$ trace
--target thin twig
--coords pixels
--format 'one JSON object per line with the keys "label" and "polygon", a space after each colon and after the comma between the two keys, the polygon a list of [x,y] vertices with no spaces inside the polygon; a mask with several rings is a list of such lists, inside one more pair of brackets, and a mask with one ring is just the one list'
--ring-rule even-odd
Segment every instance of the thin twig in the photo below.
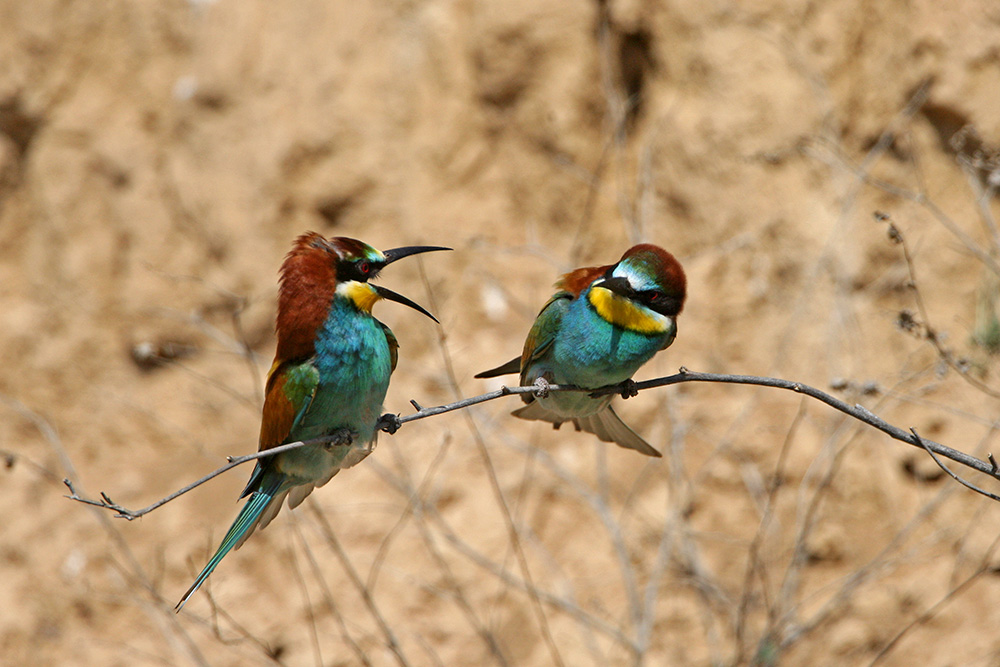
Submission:
{"label": "thin twig", "polygon": [[329,446],[348,445],[351,440],[341,432],[331,436],[290,443],[244,456],[236,457],[227,457],[227,464],[190,484],[144,508],[137,510],[130,510],[112,501],[108,495],[102,492],[100,501],[86,498],[78,495],[70,478],[63,479],[63,483],[68,487],[70,494],[67,498],[93,506],[109,509],[117,512],[116,518],[124,518],[131,521],[152,511],[235,467],[249,461],[272,456],[308,445],[321,444]]}
{"label": "thin twig", "polygon": [[945,473],[964,486],[995,501],[1000,501],[1000,496],[996,495],[968,482],[952,471],[944,464],[933,450],[927,446],[925,442],[917,433],[915,429],[911,427],[910,431],[917,440],[920,445],[925,449],[934,461]]}

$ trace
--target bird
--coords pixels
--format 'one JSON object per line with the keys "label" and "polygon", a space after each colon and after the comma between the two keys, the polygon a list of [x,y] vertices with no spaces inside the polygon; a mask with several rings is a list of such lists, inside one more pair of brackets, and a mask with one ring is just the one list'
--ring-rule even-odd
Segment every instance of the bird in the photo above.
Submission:
{"label": "bird", "polygon": [[258,460],[240,499],[249,497],[212,557],[174,609],[179,612],[230,551],[239,548],[257,528],[265,528],[278,513],[287,496],[289,509],[298,506],[315,488],[325,484],[341,470],[357,464],[373,450],[380,427],[393,432],[392,415],[381,415],[383,402],[398,356],[398,342],[392,331],[372,315],[373,304],[382,299],[404,304],[437,321],[427,310],[402,295],[371,283],[386,265],[414,254],[451,249],[437,246],[412,246],[380,251],[356,239],[344,237],[327,238],[313,231],[300,235],[281,265],[276,323],[277,346],[274,361],[267,376],[259,439],[259,452],[295,441],[337,436],[336,444],[312,444]]}
{"label": "bird", "polygon": [[627,382],[623,396],[636,395],[630,383],[632,375],[659,351],[671,345],[677,335],[677,318],[683,307],[686,295],[686,276],[675,256],[658,246],[645,243],[630,247],[615,264],[579,268],[564,275],[556,284],[557,291],[542,308],[528,333],[521,356],[495,368],[476,374],[475,378],[490,378],[519,372],[521,386],[536,385],[535,394],[521,394],[526,405],[512,412],[520,419],[550,421],[557,430],[564,422],[572,422],[576,429],[595,434],[601,441],[611,442],[653,457],[663,456],[621,420],[611,405],[612,395],[594,397],[582,392],[546,392],[550,384],[568,384],[590,389]]}

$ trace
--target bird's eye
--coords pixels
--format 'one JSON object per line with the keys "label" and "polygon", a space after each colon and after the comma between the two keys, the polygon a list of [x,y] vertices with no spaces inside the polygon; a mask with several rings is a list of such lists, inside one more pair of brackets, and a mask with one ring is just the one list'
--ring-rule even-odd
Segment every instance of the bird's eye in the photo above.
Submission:
{"label": "bird's eye", "polygon": [[653,305],[661,303],[665,298],[665,294],[658,290],[650,290],[642,292],[643,299],[647,304]]}
{"label": "bird's eye", "polygon": [[362,274],[367,275],[370,271],[370,264],[366,261],[362,261],[359,266],[359,269]]}

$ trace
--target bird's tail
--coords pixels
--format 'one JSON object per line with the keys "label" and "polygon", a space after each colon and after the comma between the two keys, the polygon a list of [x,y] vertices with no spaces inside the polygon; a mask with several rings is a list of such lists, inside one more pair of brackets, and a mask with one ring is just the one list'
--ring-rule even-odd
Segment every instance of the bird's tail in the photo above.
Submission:
{"label": "bird's tail", "polygon": [[620,418],[610,405],[589,416],[583,417],[564,417],[546,408],[538,401],[533,401],[527,405],[512,412],[514,416],[529,420],[538,420],[551,422],[557,429],[563,422],[572,421],[577,429],[594,434],[603,442],[613,442],[622,447],[632,449],[650,457],[662,457],[661,453],[654,448],[620,419]]}
{"label": "bird's tail", "polygon": [[226,555],[234,548],[238,548],[254,530],[266,510],[275,502],[279,508],[288,490],[281,490],[282,476],[274,475],[273,479],[252,494],[229,529],[216,552],[175,607],[175,612],[179,612],[187,601],[203,584]]}
{"label": "bird's tail", "polygon": [[650,457],[662,457],[661,453],[653,447],[626,424],[620,418],[610,405],[590,416],[577,418],[574,421],[580,429],[594,434],[601,440],[605,442],[613,442],[622,447],[632,449]]}
{"label": "bird's tail", "polygon": [[521,369],[521,357],[519,356],[495,368],[478,373],[473,377],[481,379],[497,377],[502,375],[519,373]]}

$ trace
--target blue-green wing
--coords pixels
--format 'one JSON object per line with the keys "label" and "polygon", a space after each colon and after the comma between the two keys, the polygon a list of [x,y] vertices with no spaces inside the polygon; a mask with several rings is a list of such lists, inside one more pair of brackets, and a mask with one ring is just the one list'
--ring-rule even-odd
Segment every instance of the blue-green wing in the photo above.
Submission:
{"label": "blue-green wing", "polygon": [[397,365],[399,344],[397,339],[389,327],[379,321],[378,323],[383,329],[389,349],[391,365],[391,371],[394,371]]}
{"label": "blue-green wing", "polygon": [[520,368],[521,368],[520,381],[521,386],[527,384],[527,372],[532,363],[542,358],[549,350],[554,342],[560,327],[562,319],[574,297],[569,291],[561,291],[552,296],[542,309],[533,324],[527,336],[522,354]]}

